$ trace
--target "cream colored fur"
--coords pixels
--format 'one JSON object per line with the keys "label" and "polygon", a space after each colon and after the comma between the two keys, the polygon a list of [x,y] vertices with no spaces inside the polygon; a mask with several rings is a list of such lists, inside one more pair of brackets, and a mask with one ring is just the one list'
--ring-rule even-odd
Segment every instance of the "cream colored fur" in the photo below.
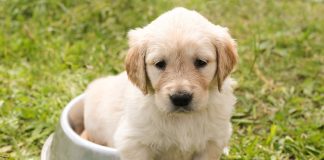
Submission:
{"label": "cream colored fur", "polygon": [[[117,148],[123,160],[206,160],[219,159],[223,150],[228,144],[232,132],[230,120],[236,99],[233,94],[232,86],[236,82],[228,77],[237,60],[236,45],[234,41],[228,33],[226,28],[214,25],[195,11],[191,11],[183,8],[177,8],[165,13],[145,27],[129,31],[129,42],[130,48],[126,60],[126,71],[118,75],[99,79],[93,82],[86,91],[84,118],[85,128],[84,135],[90,140],[96,143]],[[169,96],[180,90],[185,90],[193,94],[193,98],[190,104],[191,111],[185,112],[179,112],[175,111]],[[206,66],[199,68],[195,67],[194,63],[198,58],[207,62]],[[166,68],[162,70],[156,67],[156,63],[162,60],[166,62]]]}

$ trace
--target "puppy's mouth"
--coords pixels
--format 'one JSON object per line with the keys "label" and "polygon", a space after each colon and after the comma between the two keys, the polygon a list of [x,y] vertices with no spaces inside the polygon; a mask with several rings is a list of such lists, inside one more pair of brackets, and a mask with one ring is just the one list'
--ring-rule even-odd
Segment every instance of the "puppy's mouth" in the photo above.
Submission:
{"label": "puppy's mouth", "polygon": [[188,113],[193,112],[193,109],[192,108],[188,106],[183,106],[185,107],[174,107],[174,108],[172,112],[177,113]]}

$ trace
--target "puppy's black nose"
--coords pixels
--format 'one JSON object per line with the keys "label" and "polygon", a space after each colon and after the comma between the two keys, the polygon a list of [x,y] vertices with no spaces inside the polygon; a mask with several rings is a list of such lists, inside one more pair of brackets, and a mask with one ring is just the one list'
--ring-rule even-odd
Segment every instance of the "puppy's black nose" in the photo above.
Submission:
{"label": "puppy's black nose", "polygon": [[175,106],[177,106],[181,107],[186,106],[191,102],[192,98],[192,94],[189,93],[185,91],[182,91],[178,92],[170,96],[170,98],[172,102]]}

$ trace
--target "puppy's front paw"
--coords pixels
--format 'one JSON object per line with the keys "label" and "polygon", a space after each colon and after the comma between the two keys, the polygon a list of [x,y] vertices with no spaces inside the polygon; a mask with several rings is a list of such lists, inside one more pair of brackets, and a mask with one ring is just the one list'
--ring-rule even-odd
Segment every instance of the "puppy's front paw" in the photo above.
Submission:
{"label": "puppy's front paw", "polygon": [[153,160],[153,156],[149,149],[146,146],[137,144],[132,144],[128,143],[127,145],[123,146],[118,146],[117,149],[119,152],[121,160]]}
{"label": "puppy's front paw", "polygon": [[199,153],[196,154],[193,158],[193,160],[219,160],[221,156],[223,149],[220,148],[222,147],[219,147],[216,143],[210,142],[209,142],[206,148]]}
{"label": "puppy's front paw", "polygon": [[131,150],[125,151],[127,150],[120,152],[120,156],[121,160],[153,160],[153,157],[145,151],[142,150],[137,148],[134,148],[134,149],[130,151]]}

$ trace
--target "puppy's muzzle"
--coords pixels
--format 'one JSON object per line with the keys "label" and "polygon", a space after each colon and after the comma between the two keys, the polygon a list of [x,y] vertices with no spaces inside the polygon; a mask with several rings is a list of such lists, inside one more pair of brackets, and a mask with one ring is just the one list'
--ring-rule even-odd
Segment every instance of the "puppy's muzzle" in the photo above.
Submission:
{"label": "puppy's muzzle", "polygon": [[175,110],[190,110],[189,105],[192,100],[192,94],[185,91],[179,91],[172,95],[170,95],[170,99],[174,106],[175,106]]}

